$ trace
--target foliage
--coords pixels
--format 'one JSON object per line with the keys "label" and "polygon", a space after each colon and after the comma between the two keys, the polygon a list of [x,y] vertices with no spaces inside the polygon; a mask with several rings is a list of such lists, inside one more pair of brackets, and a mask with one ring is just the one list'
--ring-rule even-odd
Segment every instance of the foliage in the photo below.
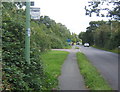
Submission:
{"label": "foliage", "polygon": [[[13,28],[13,31],[9,31],[11,30],[11,28],[9,29],[5,28],[3,31],[3,38],[2,36],[3,42],[3,71],[6,73],[4,74],[3,75],[3,84],[6,84],[4,83],[7,79],[7,82],[11,85],[4,85],[4,90],[8,89],[11,90],[29,90],[33,88],[35,90],[33,87],[34,84],[35,83],[29,80],[33,79],[34,82],[34,79],[32,78],[34,78],[38,79],[39,77],[38,76],[42,75],[41,70],[42,72],[42,67],[38,56],[35,57],[35,53],[31,52],[32,57],[31,58],[32,63],[29,66],[26,61],[25,63],[24,56],[24,40],[23,40],[20,38],[18,38],[18,35],[21,35],[21,37],[25,36],[21,34],[24,32],[18,32],[16,36],[16,32]],[[17,29],[19,27],[14,23],[15,28]],[[40,71],[35,71],[35,70],[39,70]],[[22,29],[21,31],[23,31]],[[38,66],[39,64],[39,68]],[[32,71],[32,75],[31,73]]]}
{"label": "foliage", "polygon": [[64,49],[71,49],[73,47],[70,45],[66,46],[65,45]]}
{"label": "foliage", "polygon": [[78,52],[77,54],[77,58],[81,73],[83,76],[85,80],[86,87],[90,89],[91,90],[112,90],[112,88],[110,88],[110,87],[103,78],[97,70],[88,60],[83,53]]}
{"label": "foliage", "polygon": [[119,53],[120,54],[119,48],[118,48],[111,50],[105,48],[101,48],[94,45],[92,47],[103,50],[115,53]]}
{"label": "foliage", "polygon": [[112,1],[113,0],[109,1],[110,0],[106,1],[108,0],[99,0],[97,1],[92,1],[88,2],[89,4],[90,5],[86,6],[85,5],[86,15],[89,15],[91,18],[93,12],[94,13],[96,14],[96,16],[105,17],[110,17],[116,20],[120,20],[120,1],[116,0]]}
{"label": "foliage", "polygon": [[75,47],[75,49],[79,49],[79,47]]}
{"label": "foliage", "polygon": [[51,48],[58,49],[63,48],[63,44],[61,40],[59,38],[51,37],[51,43],[52,41],[51,46]]}
{"label": "foliage", "polygon": [[[22,3],[17,3],[3,2],[2,5],[2,25],[3,23],[2,28],[3,32],[2,37],[2,42],[3,46],[2,49],[3,69],[3,91],[7,90],[12,91],[16,90],[27,91],[25,90],[40,91],[45,90],[52,89],[53,85],[53,84],[50,83],[53,79],[51,74],[47,73],[47,72],[44,68],[41,58],[41,53],[47,51],[48,49],[55,48],[63,48],[64,45],[66,45],[66,39],[71,35],[69,31],[66,27],[61,24],[59,24],[54,21],[53,20],[46,16],[40,19],[42,20],[38,21],[31,20],[31,43],[30,58],[31,62],[29,65],[25,60],[24,53],[25,33],[25,11],[21,8],[19,7],[23,7],[19,5]],[[48,22],[50,25],[45,24]]]}
{"label": "foliage", "polygon": [[72,42],[74,42],[75,43],[80,41],[80,39],[79,39],[77,34],[73,33],[72,32],[71,38],[72,36]]}
{"label": "foliage", "polygon": [[119,45],[120,47],[120,37],[119,39],[120,35],[120,31],[119,22],[115,21],[92,21],[88,24],[91,26],[88,27],[86,32],[83,32],[79,34],[79,39],[80,37],[83,41],[83,43],[87,42],[91,44],[89,45],[95,45],[102,48],[110,49],[114,49],[118,48]]}
{"label": "foliage", "polygon": [[31,45],[33,45],[37,47],[38,47],[41,52],[45,51],[51,48],[50,38],[49,35],[48,35],[41,31],[45,28],[40,26],[34,22],[31,22]]}

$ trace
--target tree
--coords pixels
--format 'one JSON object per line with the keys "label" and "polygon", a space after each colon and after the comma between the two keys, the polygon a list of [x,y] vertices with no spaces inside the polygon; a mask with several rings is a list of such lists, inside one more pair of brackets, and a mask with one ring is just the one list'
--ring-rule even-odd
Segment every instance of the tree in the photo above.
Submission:
{"label": "tree", "polygon": [[31,20],[31,41],[30,58],[31,62],[29,65],[25,60],[24,54],[25,32],[25,11],[18,7],[21,3],[15,3],[3,2],[2,5],[2,45],[3,43],[2,50],[2,66],[3,64],[2,73],[3,71],[2,78],[2,87],[3,91],[9,90],[7,91],[22,90],[40,91],[45,90],[50,90],[55,87],[53,86],[55,85],[53,79],[52,80],[53,75],[51,75],[45,71],[43,66],[42,61],[40,57],[41,53],[51,48],[62,48],[66,45],[65,42],[66,39],[71,36],[70,32],[64,25],[60,24],[60,25],[53,20],[51,19],[47,16],[41,17],[41,21],[37,21]]}
{"label": "tree", "polygon": [[[102,1],[98,0],[100,1],[92,1],[88,2],[89,4],[90,5],[86,6],[85,5],[86,15],[89,15],[91,18],[92,14],[93,13],[94,13],[98,16],[103,17],[110,17],[116,20],[120,20],[120,1],[116,0],[112,1],[100,0]],[[105,13],[106,11],[106,15]]]}
{"label": "tree", "polygon": [[[99,47],[110,49],[114,49],[118,47],[120,45],[119,40],[119,36],[118,36],[120,32],[119,22],[115,21],[91,21],[89,24],[89,28],[88,26],[86,32],[82,32],[79,34],[79,38],[82,39],[83,44],[86,42],[90,43],[90,45],[95,45]],[[112,26],[111,24],[112,22]]]}

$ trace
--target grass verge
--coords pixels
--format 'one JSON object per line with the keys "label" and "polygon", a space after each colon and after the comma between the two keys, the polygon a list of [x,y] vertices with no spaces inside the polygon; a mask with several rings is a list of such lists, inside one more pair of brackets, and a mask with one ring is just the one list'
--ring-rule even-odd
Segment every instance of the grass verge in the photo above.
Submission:
{"label": "grass verge", "polygon": [[65,45],[64,49],[71,49],[73,47],[70,45],[66,46]]}
{"label": "grass verge", "polygon": [[45,69],[46,72],[47,70],[47,72],[50,76],[50,80],[48,81],[54,85],[54,88],[57,88],[58,82],[57,77],[58,79],[58,77],[61,73],[61,71],[62,65],[67,56],[68,56],[69,52],[61,51],[49,51],[47,52],[42,54],[41,57],[42,58]]}
{"label": "grass verge", "polygon": [[79,49],[79,47],[75,47],[75,49]]}
{"label": "grass verge", "polygon": [[92,46],[92,47],[103,50],[115,53],[120,54],[120,50],[118,48],[111,50],[108,49],[95,46]]}
{"label": "grass verge", "polygon": [[89,61],[86,56],[82,53],[78,52],[77,54],[77,58],[80,69],[80,71],[84,78],[86,87],[91,90],[112,90],[112,89],[106,82],[97,70]]}

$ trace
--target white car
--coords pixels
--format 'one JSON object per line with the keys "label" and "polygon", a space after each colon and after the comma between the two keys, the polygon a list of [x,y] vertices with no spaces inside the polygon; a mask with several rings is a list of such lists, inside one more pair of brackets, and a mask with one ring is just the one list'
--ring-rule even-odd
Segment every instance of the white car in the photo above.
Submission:
{"label": "white car", "polygon": [[84,47],[89,47],[89,43],[84,43]]}

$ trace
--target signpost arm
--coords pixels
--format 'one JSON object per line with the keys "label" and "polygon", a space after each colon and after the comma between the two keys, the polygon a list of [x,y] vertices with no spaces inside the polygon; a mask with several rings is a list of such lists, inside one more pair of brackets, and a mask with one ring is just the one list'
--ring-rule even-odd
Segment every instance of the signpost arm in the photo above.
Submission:
{"label": "signpost arm", "polygon": [[30,0],[28,0],[26,3],[26,26],[25,39],[25,59],[28,64],[30,64]]}

